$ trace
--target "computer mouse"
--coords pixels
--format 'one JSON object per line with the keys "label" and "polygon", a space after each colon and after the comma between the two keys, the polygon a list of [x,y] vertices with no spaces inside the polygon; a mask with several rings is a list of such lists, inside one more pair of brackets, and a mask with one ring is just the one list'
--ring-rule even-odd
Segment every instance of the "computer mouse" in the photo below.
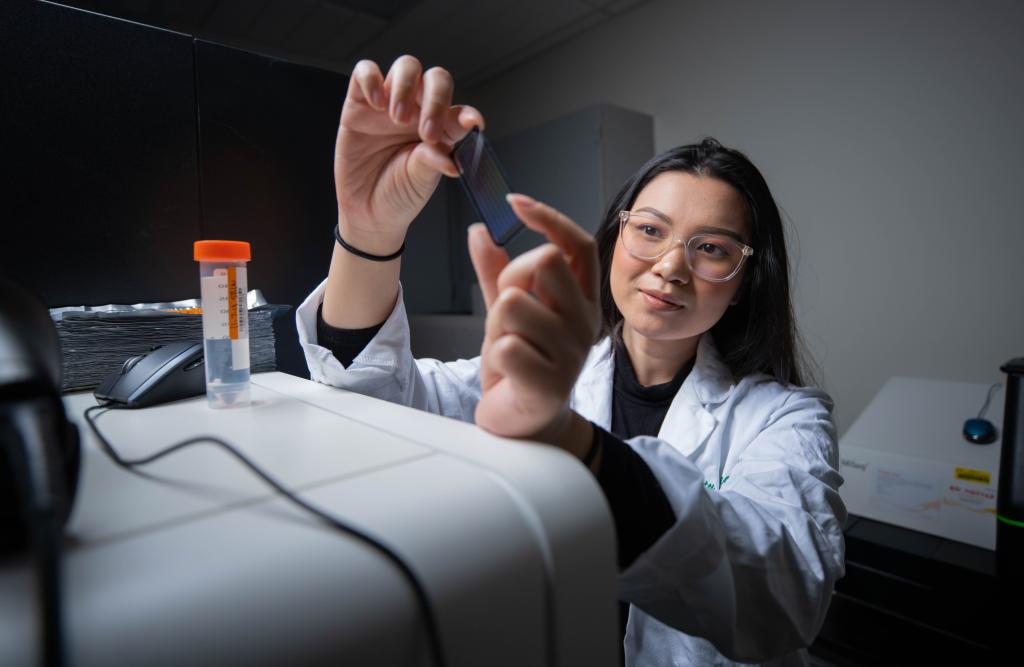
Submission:
{"label": "computer mouse", "polygon": [[93,392],[99,401],[110,401],[127,408],[141,408],[202,394],[206,391],[203,343],[187,341],[161,345],[144,354],[128,358],[120,368],[109,375]]}
{"label": "computer mouse", "polygon": [[980,418],[972,418],[966,420],[963,427],[963,436],[970,442],[977,444],[991,444],[996,438],[996,430],[994,426],[990,421]]}

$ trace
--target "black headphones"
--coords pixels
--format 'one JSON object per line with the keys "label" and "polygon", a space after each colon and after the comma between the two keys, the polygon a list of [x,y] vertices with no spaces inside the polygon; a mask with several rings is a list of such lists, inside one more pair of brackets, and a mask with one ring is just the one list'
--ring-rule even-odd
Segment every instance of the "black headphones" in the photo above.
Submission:
{"label": "black headphones", "polygon": [[46,307],[17,284],[0,277],[0,450],[0,551],[9,552],[31,547],[39,597],[41,654],[39,661],[49,665],[64,663],[61,614],[60,555],[63,526],[70,514],[77,488],[80,460],[80,445],[77,427],[67,419],[61,397],[61,356],[58,336]]}

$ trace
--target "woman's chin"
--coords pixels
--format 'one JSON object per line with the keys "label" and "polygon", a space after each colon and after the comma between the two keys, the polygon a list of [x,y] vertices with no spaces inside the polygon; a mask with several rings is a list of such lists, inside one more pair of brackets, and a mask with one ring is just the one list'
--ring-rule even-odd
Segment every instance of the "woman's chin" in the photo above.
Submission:
{"label": "woman's chin", "polygon": [[687,338],[687,332],[678,326],[667,326],[663,318],[646,316],[638,317],[625,317],[625,322],[624,327],[632,330],[634,334],[653,340],[665,340]]}

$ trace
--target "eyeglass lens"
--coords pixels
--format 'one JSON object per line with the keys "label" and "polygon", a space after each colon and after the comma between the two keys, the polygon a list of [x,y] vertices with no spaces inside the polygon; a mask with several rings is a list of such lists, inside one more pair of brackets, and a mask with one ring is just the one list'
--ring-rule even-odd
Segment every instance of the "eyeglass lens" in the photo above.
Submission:
{"label": "eyeglass lens", "polygon": [[[726,236],[713,234],[701,234],[691,238],[687,245],[687,249],[691,270],[702,277],[711,280],[723,280],[733,274],[743,257],[742,250],[733,240]],[[643,216],[631,215],[622,225],[622,238],[625,249],[635,256],[644,259],[654,259],[659,257],[670,248],[675,239],[671,226],[660,220]]]}

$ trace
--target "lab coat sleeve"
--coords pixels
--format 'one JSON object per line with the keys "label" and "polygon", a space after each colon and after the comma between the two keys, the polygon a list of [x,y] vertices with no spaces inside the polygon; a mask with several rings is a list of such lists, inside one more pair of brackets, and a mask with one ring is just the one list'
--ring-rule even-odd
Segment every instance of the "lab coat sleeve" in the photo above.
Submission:
{"label": "lab coat sleeve", "polygon": [[835,582],[845,574],[843,528],[847,513],[837,489],[841,485],[831,399],[817,390],[801,388],[788,395],[768,417],[763,427],[737,457],[721,490],[706,489],[701,469],[665,441],[641,436],[628,441],[648,463],[672,504],[677,520],[667,533],[620,575],[620,596],[666,625],[710,641],[725,657],[744,662],[770,660],[811,644],[822,627]]}
{"label": "lab coat sleeve", "polygon": [[326,279],[304,300],[295,313],[299,339],[312,380],[400,404],[469,422],[474,422],[475,408],[480,396],[479,377],[479,358],[446,362],[430,359],[414,359],[410,349],[408,320],[403,300],[403,292],[401,284],[395,306],[380,330],[346,369],[328,348],[317,344],[316,324],[317,310],[322,301],[326,285]]}

